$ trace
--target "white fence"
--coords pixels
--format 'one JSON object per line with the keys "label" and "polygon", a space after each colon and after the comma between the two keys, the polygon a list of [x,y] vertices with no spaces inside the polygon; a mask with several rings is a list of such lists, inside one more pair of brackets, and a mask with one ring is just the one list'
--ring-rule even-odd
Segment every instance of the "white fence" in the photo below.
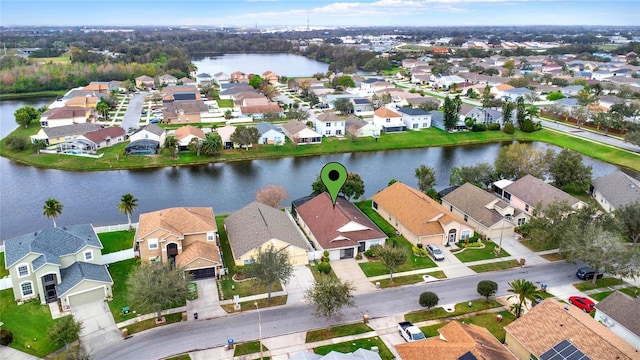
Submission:
{"label": "white fence", "polygon": [[[118,225],[111,225],[94,227],[95,232],[97,233],[101,233],[118,231],[122,231],[129,230],[129,225],[127,224],[120,224]],[[132,223],[131,226],[135,229],[137,229],[138,225],[138,223]]]}
{"label": "white fence", "polygon": [[319,260],[321,259],[323,255],[323,251],[308,251],[308,257],[310,262],[312,262],[315,260]]}
{"label": "white fence", "polygon": [[103,255],[102,256],[102,260],[103,264],[108,264],[124,260],[130,259],[134,257],[134,253],[133,249],[126,249],[120,251]]}
{"label": "white fence", "polygon": [[0,290],[3,290],[8,289],[13,287],[12,282],[10,276],[3,277],[5,278],[0,279]]}

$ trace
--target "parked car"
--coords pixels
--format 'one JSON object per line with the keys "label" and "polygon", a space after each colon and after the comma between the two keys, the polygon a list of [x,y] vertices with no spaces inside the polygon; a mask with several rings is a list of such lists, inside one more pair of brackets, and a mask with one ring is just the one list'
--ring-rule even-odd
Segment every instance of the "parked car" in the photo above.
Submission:
{"label": "parked car", "polygon": [[151,119],[149,122],[149,123],[154,124],[156,124],[160,122],[161,121],[157,118],[153,118],[155,119]]}
{"label": "parked car", "polygon": [[531,302],[531,306],[533,307],[537,305],[543,301],[544,299],[540,297],[538,297],[534,298]]}
{"label": "parked car", "polygon": [[444,255],[440,248],[436,245],[434,244],[431,244],[427,245],[427,250],[434,259],[435,260],[439,261],[440,260],[444,260]]}
{"label": "parked car", "polygon": [[[593,279],[594,275],[596,275],[594,270],[591,268],[587,266],[583,267],[582,267],[577,270],[576,275],[577,277],[583,280],[589,280]],[[598,273],[597,276],[598,279],[603,277],[603,273]]]}
{"label": "parked car", "polygon": [[400,334],[407,342],[411,342],[419,340],[425,339],[425,336],[421,330],[416,326],[415,326],[410,322],[407,321],[398,323],[398,330]]}
{"label": "parked car", "polygon": [[577,296],[573,296],[569,297],[569,303],[570,303],[581,309],[585,312],[589,313],[595,309],[595,305],[593,301],[585,297]]}
{"label": "parked car", "polygon": [[143,110],[141,112],[142,115],[146,115],[147,113],[147,111]]}

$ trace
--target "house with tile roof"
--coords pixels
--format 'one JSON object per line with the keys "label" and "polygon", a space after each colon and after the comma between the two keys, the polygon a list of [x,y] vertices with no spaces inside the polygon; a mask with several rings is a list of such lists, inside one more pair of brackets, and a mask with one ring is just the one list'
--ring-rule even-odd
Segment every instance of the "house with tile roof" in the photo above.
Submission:
{"label": "house with tile roof", "polygon": [[88,108],[96,108],[97,104],[100,100],[100,97],[91,95],[86,96],[77,96],[72,98],[65,101],[65,106],[75,107]]}
{"label": "house with tile roof", "polygon": [[398,344],[395,347],[402,360],[421,360],[425,359],[454,360],[489,359],[494,360],[513,360],[517,359],[514,355],[497,340],[486,328],[471,324],[467,324],[457,321],[451,321],[446,325],[438,329],[439,335],[419,341]]}
{"label": "house with tile roof", "polygon": [[387,107],[382,107],[374,111],[373,125],[377,127],[379,131],[387,133],[399,132],[406,131],[406,126],[403,120],[402,115],[394,111]]}
{"label": "house with tile roof", "polygon": [[94,121],[97,117],[97,113],[94,108],[74,106],[62,106],[64,107],[54,108],[47,111],[42,114],[40,120],[40,124],[42,128],[63,126],[75,124],[89,123]]}
{"label": "house with tile roof", "polygon": [[186,151],[190,142],[194,139],[198,139],[204,141],[205,135],[203,131],[199,128],[189,125],[176,129],[175,134],[176,139],[178,142],[178,149],[181,151]]}
{"label": "house with tile roof", "polygon": [[231,74],[231,82],[234,83],[246,83],[249,81],[250,77],[251,74],[247,74],[241,71],[236,71],[232,73]]}
{"label": "house with tile roof", "polygon": [[345,119],[345,131],[348,135],[358,137],[379,137],[380,132],[376,126],[369,122],[363,120],[356,116],[351,115]]}
{"label": "house with tile roof", "polygon": [[[164,102],[163,115],[163,122],[170,124],[181,124],[200,123],[203,116],[204,115],[208,114],[208,107],[203,100],[182,100],[180,101],[170,101]],[[181,93],[173,93],[172,95],[174,99],[179,98]]]}
{"label": "house with tile roof", "polygon": [[223,266],[218,241],[217,227],[212,207],[176,207],[140,214],[138,227],[135,236],[135,249],[139,254],[141,260],[147,262],[171,263],[192,274],[195,279],[210,278],[219,275]]}
{"label": "house with tile roof", "polygon": [[289,254],[289,258],[292,265],[296,266],[308,264],[308,251],[313,249],[288,213],[261,203],[254,201],[226,218],[224,222],[235,264],[239,266],[252,263],[259,250],[272,245],[279,251],[285,251]]}
{"label": "house with tile roof", "polygon": [[197,82],[194,80],[188,77],[183,77],[179,79],[178,80],[177,84],[188,85],[197,85]]}
{"label": "house with tile roof", "polygon": [[216,84],[220,85],[229,83],[231,79],[231,77],[229,74],[222,72],[218,72],[213,75],[213,79]]}
{"label": "house with tile roof", "polygon": [[155,81],[152,77],[145,75],[141,75],[143,76],[136,77],[135,80],[135,84],[137,88],[144,89],[149,89],[154,87],[155,85]]}
{"label": "house with tile roof", "polygon": [[215,131],[220,135],[222,142],[222,144],[224,149],[229,149],[238,148],[241,146],[238,144],[234,144],[231,140],[231,136],[235,131],[238,127],[231,125],[226,125],[226,126],[219,128],[218,127]]}
{"label": "house with tile roof", "polygon": [[282,129],[285,135],[295,144],[301,145],[308,144],[318,144],[322,142],[322,135],[315,131],[310,128],[304,124],[297,120],[291,120],[291,121],[282,125]]}
{"label": "house with tile roof", "polygon": [[636,201],[640,201],[640,181],[618,170],[613,173],[602,176],[593,180],[589,189],[589,193],[606,212],[610,213],[619,208],[623,207]]}
{"label": "house with tile roof", "polygon": [[467,113],[466,113],[465,117],[473,118],[476,124],[484,124],[486,125],[494,123],[502,124],[503,115],[501,110],[499,110],[488,108],[475,107]]}
{"label": "house with tile roof", "polygon": [[262,121],[264,122],[257,123],[256,127],[260,135],[258,142],[260,144],[283,145],[285,142],[285,137],[281,130],[277,127],[271,123]]}
{"label": "house with tile roof", "polygon": [[517,209],[495,195],[469,183],[465,183],[449,193],[442,198],[442,205],[454,214],[462,218],[473,227],[475,231],[484,235],[488,238],[497,241],[504,237],[513,237],[515,234],[514,227],[522,225],[526,222],[528,215]]}
{"label": "house with tile roof", "polygon": [[597,304],[594,319],[598,321],[608,328],[617,335],[636,348],[640,350],[640,312],[636,310],[640,309],[640,297],[632,297],[619,291],[615,291]]}
{"label": "house with tile roof", "polygon": [[87,85],[82,88],[82,90],[95,92],[93,93],[97,94],[101,94],[108,95],[113,90],[118,90],[113,88],[109,82],[104,82],[94,81],[96,82],[91,82]]}
{"label": "house with tile roof", "polygon": [[473,236],[474,231],[472,226],[433,199],[418,190],[400,182],[396,182],[380,191],[372,197],[372,207],[377,212],[402,235],[414,245],[421,243],[425,245],[429,244],[444,245],[462,240]]}
{"label": "house with tile roof", "polygon": [[[276,103],[272,102],[268,102],[267,104],[251,105],[251,101],[249,101],[247,106],[240,106],[240,113],[244,116],[248,116],[254,120],[258,120],[263,119],[265,114],[270,114],[268,113],[276,114],[280,117],[284,117],[284,111],[282,107]],[[246,99],[244,103],[247,103]]]}
{"label": "house with tile roof", "polygon": [[[506,330],[505,345],[519,360],[540,359],[552,359],[556,349],[562,347],[572,350],[577,359],[582,359],[580,353],[590,359],[607,360],[626,360],[637,359],[640,353],[637,347],[631,345],[577,307],[565,304],[553,299],[546,299],[503,328]],[[568,347],[567,342],[574,347]]]}
{"label": "house with tile roof", "polygon": [[493,189],[497,196],[498,196],[516,208],[524,212],[529,216],[533,215],[534,209],[543,209],[554,202],[565,202],[574,209],[579,209],[585,206],[585,203],[561,190],[531,175],[527,175],[515,181],[501,180],[493,183]]}
{"label": "house with tile roof", "polygon": [[503,91],[502,96],[503,99],[515,102],[519,99],[518,98],[522,97],[526,99],[526,96],[533,93],[533,91],[527,88],[522,87],[524,88],[514,88]]}
{"label": "house with tile roof", "polygon": [[89,147],[89,149],[95,151],[99,149],[115,145],[121,143],[125,141],[125,130],[118,126],[113,126],[111,127],[107,127],[83,134],[78,137],[77,140],[84,141]]}
{"label": "house with tile roof", "polygon": [[316,196],[300,205],[296,206],[296,219],[301,228],[309,238],[317,251],[328,250],[330,260],[348,259],[355,257],[357,253],[367,251],[372,245],[384,245],[387,237],[371,220],[354,205],[344,198],[338,197],[334,207],[329,194],[325,192]]}
{"label": "house with tile roof", "polygon": [[158,77],[158,83],[161,85],[165,86],[172,85],[176,85],[178,81],[178,79],[174,76],[169,74],[165,74]]}
{"label": "house with tile roof", "polygon": [[4,240],[5,252],[5,265],[8,270],[12,281],[14,298],[18,303],[38,297],[41,304],[58,302],[65,311],[73,307],[95,301],[101,301],[112,295],[113,281],[102,261],[101,251],[103,247],[91,224],[64,226],[47,229]]}

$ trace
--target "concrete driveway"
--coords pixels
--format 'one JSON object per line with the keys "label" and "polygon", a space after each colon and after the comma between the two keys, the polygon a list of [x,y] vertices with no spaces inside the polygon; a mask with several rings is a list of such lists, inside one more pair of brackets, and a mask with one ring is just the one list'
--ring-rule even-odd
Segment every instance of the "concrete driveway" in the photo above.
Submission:
{"label": "concrete driveway", "polygon": [[287,299],[287,304],[293,304],[300,303],[305,301],[304,297],[304,293],[308,288],[312,287],[314,282],[314,278],[312,274],[310,269],[306,266],[294,266],[293,275],[285,286],[286,291],[288,296]]}
{"label": "concrete driveway", "polygon": [[330,262],[332,268],[337,277],[343,281],[348,281],[356,288],[355,293],[358,294],[369,292],[376,290],[375,286],[365,275],[358,265],[355,259],[343,259]]}
{"label": "concrete driveway", "polygon": [[115,322],[106,302],[102,301],[97,301],[87,304],[73,307],[71,312],[75,319],[82,322],[83,326],[80,335],[80,342],[86,352],[91,353],[99,350],[109,345],[113,342],[122,339],[121,333],[116,326]]}
{"label": "concrete driveway", "polygon": [[198,290],[198,298],[193,300],[187,300],[187,307],[188,321],[195,320],[195,313],[198,313],[198,320],[203,320],[228,315],[220,306],[219,295],[216,280],[214,279],[204,279],[202,280],[193,281],[197,284]]}

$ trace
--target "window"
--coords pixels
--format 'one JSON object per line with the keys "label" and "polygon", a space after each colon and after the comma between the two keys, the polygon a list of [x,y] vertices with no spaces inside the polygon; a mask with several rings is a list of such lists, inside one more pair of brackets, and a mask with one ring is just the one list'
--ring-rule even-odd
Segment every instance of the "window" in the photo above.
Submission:
{"label": "window", "polygon": [[18,273],[19,277],[29,276],[29,270],[28,265],[20,265],[18,268]]}
{"label": "window", "polygon": [[336,130],[336,135],[342,135],[342,131],[340,130]]}
{"label": "window", "polygon": [[528,212],[529,212],[530,208],[528,204],[525,204],[525,211]]}
{"label": "window", "polygon": [[372,203],[373,208],[377,210],[378,209],[378,205],[374,200]]}
{"label": "window", "polygon": [[464,217],[464,221],[467,222],[468,222],[468,215],[465,214]]}
{"label": "window", "polygon": [[423,129],[424,128],[428,128],[428,122],[427,124],[426,122],[422,124]]}
{"label": "window", "polygon": [[391,121],[390,117],[389,119],[388,117],[386,120],[386,123],[390,123]]}
{"label": "window", "polygon": [[461,238],[462,240],[470,238],[470,230],[463,230],[461,233]]}
{"label": "window", "polygon": [[331,127],[331,122],[327,122],[326,125],[326,127]]}
{"label": "window", "polygon": [[327,135],[331,135],[331,130],[326,130],[325,133]]}
{"label": "window", "polygon": [[247,259],[243,261],[244,265],[248,265],[253,263],[253,259]]}
{"label": "window", "polygon": [[23,298],[24,297],[32,295],[33,295],[33,291],[32,282],[25,282],[20,285],[20,286]]}
{"label": "window", "polygon": [[149,250],[159,249],[158,248],[158,239],[149,239],[148,242],[148,246]]}
{"label": "window", "polygon": [[92,251],[86,251],[84,254],[84,259],[87,261],[89,261],[93,259]]}
{"label": "window", "polygon": [[414,129],[418,129],[419,124],[418,123],[414,123],[413,125],[412,123],[412,128]]}
{"label": "window", "polygon": [[518,223],[517,221],[518,226],[521,226],[525,224],[526,220],[525,218],[522,218],[518,219]]}
{"label": "window", "polygon": [[208,232],[207,235],[207,241],[213,241],[215,238],[214,233],[210,232]]}

